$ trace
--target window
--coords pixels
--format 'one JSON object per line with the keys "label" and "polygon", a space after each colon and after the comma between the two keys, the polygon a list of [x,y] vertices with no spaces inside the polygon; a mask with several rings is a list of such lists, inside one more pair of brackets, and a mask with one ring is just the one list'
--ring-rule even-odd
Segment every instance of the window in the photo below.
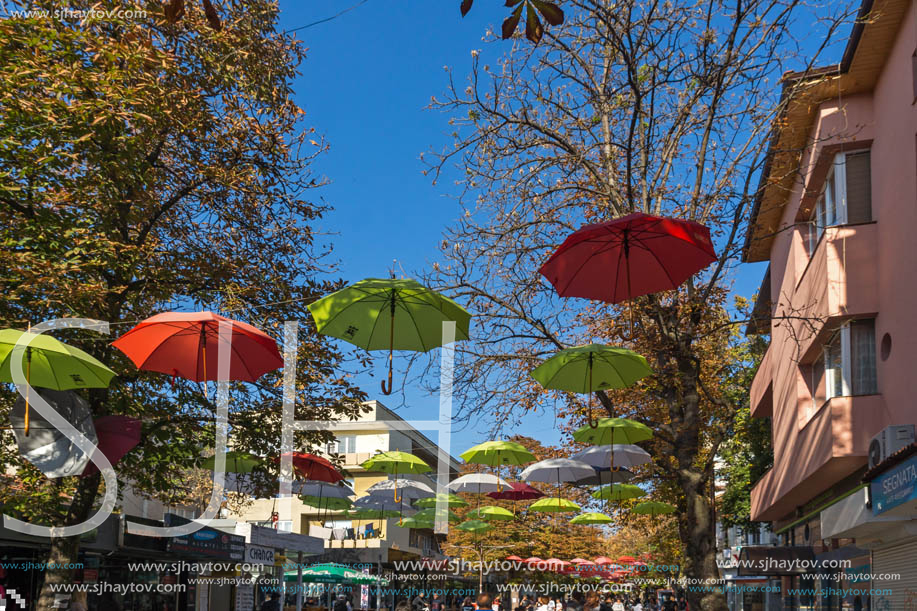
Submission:
{"label": "window", "polygon": [[351,453],[356,453],[356,435],[345,435],[337,438],[336,441],[328,443],[325,450],[330,454]]}
{"label": "window", "polygon": [[812,392],[813,402],[816,409],[829,399],[840,396],[876,394],[877,390],[874,319],[852,321],[839,329],[823,348],[823,357],[812,364]]}
{"label": "window", "polygon": [[810,215],[806,240],[807,249],[810,255],[814,252],[826,228],[830,226],[868,222],[872,220],[871,209],[871,188],[870,155],[869,150],[852,153],[840,153],[834,156],[832,165],[827,174],[822,190]]}

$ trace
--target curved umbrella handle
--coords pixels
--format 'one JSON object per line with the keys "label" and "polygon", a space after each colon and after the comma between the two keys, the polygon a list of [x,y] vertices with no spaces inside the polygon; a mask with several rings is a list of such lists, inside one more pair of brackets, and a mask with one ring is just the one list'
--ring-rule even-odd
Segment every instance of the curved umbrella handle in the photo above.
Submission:
{"label": "curved umbrella handle", "polygon": [[393,383],[392,379],[393,375],[393,351],[394,337],[395,315],[395,301],[396,297],[395,292],[393,289],[391,298],[390,315],[390,348],[388,362],[388,384],[387,388],[384,379],[381,383],[381,390],[384,395],[391,395],[393,388]]}
{"label": "curved umbrella handle", "polygon": [[401,502],[402,498],[400,498],[398,494],[398,490],[397,485],[394,489],[394,502],[399,503]]}
{"label": "curved umbrella handle", "polygon": [[385,395],[390,395],[392,392],[393,380],[391,354],[390,355],[389,362],[388,379],[388,383],[386,387],[386,381],[382,380],[380,384],[381,386],[381,392]]}

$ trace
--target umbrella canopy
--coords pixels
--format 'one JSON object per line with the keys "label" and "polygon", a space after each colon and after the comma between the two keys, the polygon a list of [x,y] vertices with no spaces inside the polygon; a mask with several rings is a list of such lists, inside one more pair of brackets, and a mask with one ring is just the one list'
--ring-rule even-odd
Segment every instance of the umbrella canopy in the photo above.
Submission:
{"label": "umbrella canopy", "polygon": [[389,350],[388,387],[382,382],[383,394],[390,394],[392,389],[392,350],[426,352],[442,344],[442,323],[448,321],[456,322],[456,340],[468,340],[471,315],[454,301],[410,279],[381,279],[371,278],[363,280],[320,299],[308,306],[320,333],[341,339],[368,350]]}
{"label": "umbrella canopy", "polygon": [[[413,516],[419,520],[434,523],[436,516],[436,508],[431,507],[419,511]],[[455,513],[448,510],[444,517],[451,523],[456,523],[461,521],[461,518]]]}
{"label": "umbrella canopy", "polygon": [[609,500],[627,500],[644,496],[646,492],[637,486],[628,484],[615,484],[600,488],[591,493],[591,496],[596,499]]}
{"label": "umbrella canopy", "polygon": [[595,475],[575,480],[569,483],[579,486],[599,486],[608,485],[614,483],[626,483],[630,481],[634,478],[634,473],[628,469],[615,467],[613,470],[607,467],[603,468],[593,467]]}
{"label": "umbrella canopy", "polygon": [[520,474],[520,479],[526,481],[550,483],[570,482],[580,478],[595,475],[592,467],[582,462],[566,458],[555,458],[540,461],[529,466]]}
{"label": "umbrella canopy", "polygon": [[435,508],[438,503],[443,503],[452,508],[458,508],[465,507],[469,504],[465,500],[455,494],[449,493],[445,493],[443,494],[438,494],[433,497],[419,499],[413,502],[413,506],[420,508]]}
{"label": "umbrella canopy", "polygon": [[617,559],[617,563],[624,564],[631,564],[635,562],[636,562],[636,558],[632,556],[622,556]]}
{"label": "umbrella canopy", "polygon": [[231,380],[253,382],[266,373],[284,366],[275,339],[249,324],[229,319],[212,312],[166,312],[151,317],[143,321],[113,342],[139,369],[179,376],[197,382],[218,380],[220,344],[219,328],[221,323],[230,325],[229,376]]}
{"label": "umbrella canopy", "polygon": [[574,431],[573,436],[575,441],[597,445],[632,444],[650,439],[653,431],[647,426],[635,421],[624,418],[600,418],[596,427],[587,425]]}
{"label": "umbrella canopy", "polygon": [[[569,523],[574,524],[593,525],[600,524],[605,524],[613,522],[613,518],[602,513],[591,512],[589,513],[585,513],[575,516]],[[584,563],[590,563],[587,561],[581,561]],[[572,562],[576,563],[576,559]]]}
{"label": "umbrella canopy", "polygon": [[589,447],[573,455],[572,458],[596,467],[606,467],[611,463],[617,468],[631,468],[652,462],[652,458],[650,454],[638,446],[631,444],[615,444]]}
{"label": "umbrella canopy", "polygon": [[674,513],[676,511],[676,507],[670,504],[656,501],[647,501],[639,504],[631,510],[634,513],[655,516]]}
{"label": "umbrella canopy", "polygon": [[[12,329],[0,330],[0,382],[14,383],[11,367],[13,359],[19,359],[26,382],[30,386],[60,391],[84,388],[107,388],[116,373],[84,351],[66,344],[49,335],[24,332]],[[25,436],[29,437],[30,415],[27,386],[26,389],[22,427]],[[24,349],[14,350],[19,343],[28,344]]]}
{"label": "umbrella canopy", "polygon": [[511,487],[506,481],[499,477],[491,474],[481,473],[471,473],[462,476],[449,483],[447,487],[450,491],[459,493],[474,493],[481,494],[500,491]]}
{"label": "umbrella canopy", "polygon": [[[326,458],[309,453],[297,452],[292,452],[292,459],[293,469],[296,476],[303,479],[329,483],[333,484],[339,482],[344,481],[344,476],[337,468],[337,467]],[[281,462],[282,458],[275,458],[274,462]]]}
{"label": "umbrella canopy", "polygon": [[523,561],[529,564],[535,564],[544,561],[540,558],[536,557],[530,557],[526,559]]}
{"label": "umbrella canopy", "polygon": [[[226,472],[243,474],[251,472],[261,465],[262,460],[245,452],[237,451],[228,451],[226,455],[225,470]],[[205,469],[215,469],[215,456],[211,456],[202,462],[201,467]]]}
{"label": "umbrella canopy", "polygon": [[[313,583],[348,583],[361,585],[366,584],[374,584],[387,585],[388,581],[378,576],[365,573],[344,566],[332,564],[324,564],[302,567],[301,572],[303,581]],[[289,571],[284,574],[285,582],[297,581],[299,577],[297,571]]]}
{"label": "umbrella canopy", "polygon": [[415,516],[413,517],[406,517],[396,523],[397,527],[419,529],[430,529],[434,528],[434,522],[420,519]]}
{"label": "umbrella canopy", "polygon": [[596,565],[611,565],[615,563],[615,560],[611,558],[603,556],[598,556],[594,561]]}
{"label": "umbrella canopy", "polygon": [[489,521],[506,521],[514,519],[514,514],[508,510],[498,506],[494,506],[485,506],[474,509],[467,513],[468,518]]}
{"label": "umbrella canopy", "polygon": [[639,296],[676,288],[688,278],[717,259],[708,228],[692,221],[659,217],[641,213],[636,213],[606,222],[587,225],[570,235],[542,266],[539,271],[548,279],[561,297],[579,297],[613,303],[617,303]]}
{"label": "umbrella canopy", "polygon": [[346,499],[355,495],[354,491],[346,485],[338,484],[331,484],[323,482],[313,481],[301,481],[295,480],[293,487],[293,492],[301,496],[314,496],[326,498],[331,498]]}
{"label": "umbrella canopy", "polygon": [[476,445],[459,455],[466,462],[491,466],[514,465],[521,465],[535,460],[535,456],[523,446],[517,443],[506,441],[489,441]]}
{"label": "umbrella canopy", "polygon": [[594,565],[595,563],[591,561],[585,559],[579,558],[575,558],[570,561],[571,564],[582,565]]}
{"label": "umbrella canopy", "polygon": [[505,560],[515,562],[521,562],[524,560],[520,557],[515,555],[510,555],[505,558]]}
{"label": "umbrella canopy", "polygon": [[411,480],[385,480],[378,482],[367,488],[367,492],[371,495],[376,495],[387,492],[400,491],[406,499],[417,499],[435,497],[434,491],[424,483]]}
{"label": "umbrella canopy", "polygon": [[383,509],[368,507],[363,507],[359,508],[356,508],[347,513],[348,517],[359,519],[380,520],[384,518],[399,518],[403,517],[403,513],[399,510],[395,509]]}
{"label": "umbrella canopy", "polygon": [[[57,478],[81,474],[91,459],[79,447],[38,413],[33,415],[32,430],[28,437],[25,433],[26,407],[25,399],[21,395],[16,401],[9,415],[19,451],[23,457],[33,464],[48,478]],[[38,391],[41,397],[64,418],[93,443],[98,443],[88,403],[74,392],[43,389]]]}
{"label": "umbrella canopy", "polygon": [[510,487],[498,492],[491,492],[486,495],[497,500],[510,500],[514,501],[527,500],[531,500],[541,498],[545,496],[543,492],[523,482],[510,482]]}
{"label": "umbrella canopy", "polygon": [[346,498],[325,497],[312,495],[300,495],[299,497],[303,504],[320,509],[335,511],[343,511],[351,508],[353,503],[350,499]]}
{"label": "umbrella canopy", "polygon": [[[96,418],[93,422],[98,439],[96,445],[109,461],[112,466],[116,464],[129,452],[141,442],[141,420],[121,415],[111,415]],[[82,476],[90,475],[98,471],[96,464],[90,461],[82,473]]]}
{"label": "umbrella canopy", "polygon": [[529,374],[545,388],[580,393],[589,393],[599,390],[625,388],[653,373],[644,357],[630,350],[595,344],[590,344],[561,350]]}
{"label": "umbrella canopy", "polygon": [[581,510],[580,506],[573,502],[565,499],[550,497],[538,500],[529,506],[529,511],[538,512],[558,513],[565,512],[573,512]]}
{"label": "umbrella canopy", "polygon": [[362,463],[361,467],[368,471],[380,472],[392,474],[419,474],[431,471],[431,467],[424,461],[418,457],[406,452],[398,451],[386,451],[375,455]]}
{"label": "umbrella canopy", "polygon": [[468,520],[456,526],[457,529],[477,534],[486,532],[492,530],[494,527],[490,524],[481,520]]}

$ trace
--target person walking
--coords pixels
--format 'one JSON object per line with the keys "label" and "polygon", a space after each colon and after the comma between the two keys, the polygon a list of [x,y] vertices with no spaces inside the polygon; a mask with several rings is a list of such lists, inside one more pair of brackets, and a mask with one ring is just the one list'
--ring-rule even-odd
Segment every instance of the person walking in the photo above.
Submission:
{"label": "person walking", "polygon": [[620,597],[616,598],[612,606],[612,611],[626,611],[623,602]]}
{"label": "person walking", "polygon": [[475,606],[470,597],[466,596],[463,601],[461,607],[461,611],[475,611]]}
{"label": "person walking", "polygon": [[[260,611],[281,611],[280,603],[277,599],[277,593],[273,592],[269,594],[269,598],[264,601],[261,606]],[[339,611],[335,606],[334,611]]]}
{"label": "person walking", "polygon": [[546,596],[543,595],[538,597],[537,603],[538,603],[535,607],[535,611],[554,611],[554,601],[550,599]]}

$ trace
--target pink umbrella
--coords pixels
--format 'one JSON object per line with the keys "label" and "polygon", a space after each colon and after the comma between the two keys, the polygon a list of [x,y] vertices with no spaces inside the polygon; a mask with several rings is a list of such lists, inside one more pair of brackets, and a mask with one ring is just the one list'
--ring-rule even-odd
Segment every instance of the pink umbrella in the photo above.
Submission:
{"label": "pink umbrella", "polygon": [[[97,447],[108,459],[113,466],[119,462],[128,452],[139,444],[141,437],[141,423],[139,419],[118,415],[102,416],[94,420],[94,425],[98,439]],[[85,468],[81,476],[85,477],[99,471],[96,465],[90,461]]]}
{"label": "pink umbrella", "polygon": [[604,556],[600,556],[595,559],[595,564],[599,565],[603,565],[614,564],[615,561],[612,559]]}

